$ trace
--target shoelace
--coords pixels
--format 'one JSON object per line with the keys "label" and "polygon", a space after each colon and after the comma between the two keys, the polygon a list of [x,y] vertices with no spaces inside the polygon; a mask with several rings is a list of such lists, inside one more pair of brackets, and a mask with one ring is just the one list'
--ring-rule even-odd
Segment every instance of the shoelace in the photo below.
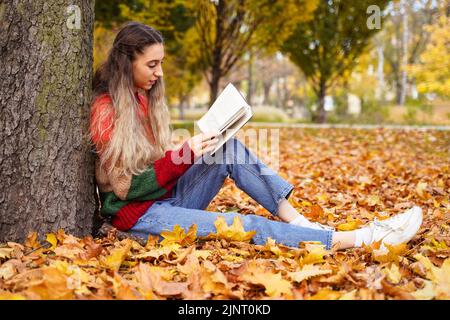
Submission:
{"label": "shoelace", "polygon": [[332,227],[323,225],[317,222],[313,222],[313,224],[321,228],[321,229],[333,231],[336,230]]}
{"label": "shoelace", "polygon": [[[387,221],[379,221],[376,217],[373,222],[373,225],[382,229],[393,232],[404,231],[404,228],[402,227],[398,227],[394,228],[389,225]],[[397,215],[393,217],[388,219],[390,223],[391,222],[401,220],[399,219],[403,217],[401,215]]]}

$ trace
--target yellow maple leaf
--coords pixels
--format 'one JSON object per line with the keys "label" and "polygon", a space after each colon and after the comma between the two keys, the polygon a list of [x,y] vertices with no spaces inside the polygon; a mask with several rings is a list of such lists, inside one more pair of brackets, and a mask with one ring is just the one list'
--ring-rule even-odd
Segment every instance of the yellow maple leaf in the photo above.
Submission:
{"label": "yellow maple leaf", "polygon": [[26,300],[26,299],[23,295],[19,294],[12,293],[8,292],[0,292],[0,300]]}
{"label": "yellow maple leaf", "polygon": [[350,231],[354,230],[358,228],[362,225],[362,221],[358,219],[352,219],[351,217],[347,217],[347,222],[342,224],[340,224],[337,226],[337,230],[340,231]]}
{"label": "yellow maple leaf", "polygon": [[131,256],[133,257],[131,258],[138,259],[143,259],[152,257],[157,259],[162,256],[169,257],[169,256],[172,252],[176,252],[180,247],[180,245],[176,243],[170,243],[172,244],[156,248],[146,251],[146,252]]}
{"label": "yellow maple leaf", "polygon": [[426,257],[420,254],[415,254],[414,258],[422,263],[427,270],[427,278],[432,280],[437,299],[450,299],[450,258],[447,258],[443,263],[440,268],[433,265],[433,263]]}
{"label": "yellow maple leaf", "polygon": [[229,295],[231,291],[229,287],[228,281],[226,277],[221,270],[216,267],[211,261],[205,260],[203,263],[202,268],[200,268],[200,280],[202,288],[205,292],[212,292],[216,294],[220,294]]}
{"label": "yellow maple leaf", "polygon": [[322,289],[320,289],[317,293],[309,298],[309,300],[335,300],[341,297],[342,293],[338,291],[331,290],[326,288]]}
{"label": "yellow maple leaf", "polygon": [[398,284],[400,281],[402,277],[400,273],[398,265],[394,264],[391,264],[390,268],[387,268],[387,267],[382,270],[385,275],[386,273],[387,278],[390,282],[394,284]]}
{"label": "yellow maple leaf", "polygon": [[273,253],[277,256],[281,255],[282,253],[281,249],[276,245],[275,240],[269,237],[266,239],[265,250],[269,251]]}
{"label": "yellow maple leaf", "polygon": [[424,245],[420,248],[423,249],[424,249],[432,251],[432,252],[445,251],[449,250],[449,248],[446,244],[445,241],[441,241],[439,242],[433,238],[432,240],[431,238],[431,245]]}
{"label": "yellow maple leaf", "polygon": [[39,274],[39,278],[34,280],[30,282],[31,284],[27,290],[29,292],[39,295],[43,299],[48,300],[63,299],[65,300],[73,298],[73,288],[68,287],[68,276],[58,269],[54,267],[44,267]]}
{"label": "yellow maple leaf", "polygon": [[357,289],[355,289],[353,290],[348,292],[342,295],[338,300],[354,300],[356,299],[356,295]]}
{"label": "yellow maple leaf", "polygon": [[369,206],[382,205],[382,203],[380,197],[377,195],[370,195],[367,200],[367,203]]}
{"label": "yellow maple leaf", "polygon": [[29,248],[36,249],[40,247],[42,247],[41,246],[37,239],[37,233],[35,232],[30,232],[27,237],[26,241],[25,241],[24,245]]}
{"label": "yellow maple leaf", "polygon": [[54,251],[57,245],[58,240],[57,239],[56,235],[53,233],[48,233],[46,236],[46,241],[50,243],[51,245],[51,247],[47,249],[53,251]]}
{"label": "yellow maple leaf", "polygon": [[161,232],[161,236],[165,239],[161,243],[162,246],[167,246],[175,243],[184,246],[188,246],[192,245],[195,241],[197,236],[197,225],[193,223],[186,234],[185,230],[178,225],[175,225],[172,231],[165,231]]}
{"label": "yellow maple leaf", "polygon": [[113,289],[115,296],[118,300],[135,300],[141,298],[140,296],[140,292],[131,286],[128,282],[128,281],[123,278],[118,274],[114,272],[114,277],[110,278],[113,285]]}
{"label": "yellow maple leaf", "polygon": [[146,250],[150,250],[155,247],[156,247],[159,241],[159,237],[160,236],[156,235],[149,234],[147,240],[147,241],[144,247]]}
{"label": "yellow maple leaf", "polygon": [[228,226],[224,217],[219,216],[214,223],[216,230],[216,234],[210,233],[205,239],[224,239],[228,241],[236,241],[249,242],[253,237],[256,233],[256,231],[245,231],[242,224],[241,220],[239,216],[234,217],[232,225]]}
{"label": "yellow maple leaf", "polygon": [[212,255],[212,251],[210,250],[195,250],[191,253],[198,258],[205,260],[210,256]]}
{"label": "yellow maple leaf", "polygon": [[312,202],[306,201],[305,200],[301,202],[301,205],[306,207],[310,207],[314,204],[310,203]]}
{"label": "yellow maple leaf", "polygon": [[6,257],[6,259],[10,258],[12,253],[15,250],[12,248],[0,248],[0,259],[5,259]]}
{"label": "yellow maple leaf", "polygon": [[307,264],[323,263],[325,261],[324,259],[324,255],[327,255],[329,252],[326,250],[324,245],[311,245],[311,244],[305,248],[309,251],[308,252],[305,256],[300,258],[300,265],[303,266]]}
{"label": "yellow maple leaf", "polygon": [[271,252],[278,257],[284,257],[289,258],[294,256],[294,252],[291,247],[286,247],[282,245],[276,244],[275,240],[269,237],[266,240],[265,247],[264,245],[264,250]]}
{"label": "yellow maple leaf", "polygon": [[152,279],[151,275],[154,274],[154,273],[149,265],[144,263],[139,263],[135,269],[135,271],[136,285],[139,292],[143,295],[144,299],[149,300],[150,300],[154,299]]}
{"label": "yellow maple leaf", "polygon": [[420,198],[425,199],[426,199],[428,195],[426,191],[425,191],[428,185],[426,182],[419,182],[416,187],[416,192],[419,196]]}
{"label": "yellow maple leaf", "polygon": [[329,199],[327,195],[327,194],[322,193],[322,195],[321,193],[318,197],[317,195],[317,200],[320,202],[327,203]]}
{"label": "yellow maple leaf", "polygon": [[118,271],[120,267],[124,261],[130,250],[132,245],[132,240],[130,239],[125,239],[121,241],[119,246],[113,249],[110,254],[102,259],[102,264],[106,267],[113,270]]}
{"label": "yellow maple leaf", "polygon": [[408,248],[406,243],[401,243],[397,245],[391,245],[384,243],[385,249],[374,250],[372,253],[372,256],[374,260],[381,263],[385,263],[392,262],[397,263],[399,262],[401,257],[408,251]]}
{"label": "yellow maple leaf", "polygon": [[251,283],[264,285],[265,289],[265,292],[268,296],[273,297],[278,297],[284,294],[291,294],[292,284],[288,281],[282,278],[281,273],[261,272],[256,273],[251,273],[253,274],[246,273],[242,276],[243,280]]}
{"label": "yellow maple leaf", "polygon": [[332,273],[332,271],[330,270],[324,270],[319,268],[321,267],[314,265],[312,265],[308,264],[310,265],[305,265],[300,271],[294,272],[289,272],[288,274],[292,281],[299,282],[303,281],[316,276],[328,274]]}
{"label": "yellow maple leaf", "polygon": [[425,285],[424,288],[417,290],[411,293],[412,296],[419,300],[430,300],[434,298],[436,296],[435,287],[432,281],[425,281]]}

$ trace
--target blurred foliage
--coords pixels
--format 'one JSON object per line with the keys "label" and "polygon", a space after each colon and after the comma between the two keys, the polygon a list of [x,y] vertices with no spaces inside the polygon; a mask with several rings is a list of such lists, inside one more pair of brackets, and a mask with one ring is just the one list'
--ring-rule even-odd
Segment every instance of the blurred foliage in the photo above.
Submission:
{"label": "blurred foliage", "polygon": [[198,45],[193,47],[196,64],[203,72],[210,89],[210,104],[214,101],[218,92],[220,81],[235,67],[242,61],[245,54],[251,51],[260,50],[270,53],[274,53],[292,31],[296,24],[301,21],[311,20],[313,11],[316,7],[319,0],[287,0],[283,1],[263,0],[223,0],[215,2],[208,0],[193,0],[186,3],[196,20],[195,27],[192,36]]}
{"label": "blurred foliage", "polygon": [[131,21],[138,21],[151,26],[162,32],[165,39],[165,46],[166,54],[164,72],[170,76],[165,78],[167,97],[169,104],[182,103],[186,97],[201,80],[201,73],[192,62],[191,58],[193,49],[197,44],[193,42],[190,30],[195,23],[195,19],[186,4],[186,1],[178,0],[161,1],[155,0],[136,0],[141,2],[142,6],[136,9],[132,7],[122,6],[122,15]]}
{"label": "blurred foliage", "polygon": [[258,106],[260,107],[256,107],[252,108],[253,112],[253,116],[251,120],[253,122],[287,122],[289,121],[289,117],[287,113],[282,110],[278,108],[267,106]]}
{"label": "blurred foliage", "polygon": [[198,120],[205,114],[205,110],[203,109],[189,109],[184,111],[184,118],[182,119],[181,118],[180,114],[179,109],[172,108],[170,112],[171,112],[171,115],[172,119],[182,120],[194,120]]}
{"label": "blurred foliage", "polygon": [[[164,69],[167,99],[174,119],[198,119],[203,111],[190,109],[195,105],[207,106],[208,88],[210,101],[226,82],[233,82],[243,90],[248,87],[251,78],[254,98],[251,105],[275,105],[280,111],[295,107],[303,118],[297,121],[317,121],[327,95],[333,99],[335,110],[326,112],[329,122],[370,123],[390,122],[393,95],[398,96],[398,78],[403,66],[399,64],[402,35],[402,25],[398,10],[398,1],[383,0],[350,2],[341,0],[324,1],[312,0],[223,0],[219,1],[201,0],[104,0],[95,2],[94,69],[105,60],[116,33],[122,24],[128,21],[138,21],[154,27],[163,33],[166,51]],[[406,3],[409,28],[406,102],[401,111],[397,107],[395,113],[396,121],[413,124],[425,121],[425,114],[436,120],[435,112],[441,114],[440,119],[448,119],[445,104],[434,110],[430,99],[437,97],[447,99],[450,95],[450,50],[448,44],[450,37],[448,0],[415,0]],[[366,8],[375,4],[381,9],[382,31],[368,29],[367,22],[371,15]],[[361,115],[349,114],[349,94],[359,97],[361,104]],[[267,110],[260,114],[263,119],[284,119]],[[249,56],[253,57],[252,80],[249,73]],[[280,51],[287,56],[281,59]],[[418,97],[414,93],[417,85]],[[286,64],[288,57],[292,63]]]}
{"label": "blurred foliage", "polygon": [[310,21],[297,24],[295,31],[282,46],[282,50],[288,55],[292,62],[301,69],[310,83],[319,101],[319,107],[317,111],[317,116],[321,122],[325,120],[323,101],[327,90],[335,84],[345,73],[350,71],[355,67],[357,59],[368,45],[371,37],[380,30],[367,28],[367,22],[368,16],[366,12],[369,5],[377,5],[381,10],[390,2],[386,0],[367,0],[350,3],[346,1],[334,0],[336,1],[321,1],[319,6],[314,12],[314,18]]}
{"label": "blurred foliage", "polygon": [[165,78],[166,88],[166,96],[169,104],[174,104],[185,98],[201,80],[201,74],[190,62],[189,57],[193,43],[189,39],[188,31],[194,23],[194,19],[185,6],[186,1],[174,0],[163,1],[153,0],[118,1],[110,0],[96,3],[96,11],[100,11],[94,32],[94,67],[107,58],[107,52],[113,41],[116,33],[122,24],[128,21],[138,21],[153,27],[163,33],[165,48],[165,57],[164,72],[171,75]]}
{"label": "blurred foliage", "polygon": [[426,27],[426,30],[431,33],[430,42],[420,57],[420,63],[408,66],[411,73],[416,79],[418,83],[417,88],[419,92],[426,93],[434,93],[444,97],[450,97],[450,17],[443,15],[439,18],[437,23]]}

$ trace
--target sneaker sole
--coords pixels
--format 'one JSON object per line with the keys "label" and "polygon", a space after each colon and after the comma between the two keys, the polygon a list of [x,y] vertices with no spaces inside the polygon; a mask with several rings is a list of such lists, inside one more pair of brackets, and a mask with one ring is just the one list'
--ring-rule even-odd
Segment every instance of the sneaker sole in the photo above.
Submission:
{"label": "sneaker sole", "polygon": [[404,235],[405,233],[405,239],[402,239],[402,240],[395,243],[388,242],[383,240],[383,244],[385,243],[390,245],[394,244],[394,245],[410,241],[418,231],[419,230],[421,225],[422,225],[423,217],[422,210],[419,206],[415,206],[409,210],[411,210],[411,213],[409,215],[409,223],[406,228],[403,232]]}

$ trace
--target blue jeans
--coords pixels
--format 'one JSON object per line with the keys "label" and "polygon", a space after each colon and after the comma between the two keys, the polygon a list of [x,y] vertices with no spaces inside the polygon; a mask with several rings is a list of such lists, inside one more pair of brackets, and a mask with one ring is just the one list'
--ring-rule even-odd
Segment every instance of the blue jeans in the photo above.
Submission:
{"label": "blue jeans", "polygon": [[278,204],[283,199],[288,199],[294,187],[279,176],[258,159],[251,151],[237,139],[232,138],[217,151],[214,156],[202,157],[197,158],[194,163],[178,180],[171,197],[154,203],[128,232],[143,238],[147,238],[149,234],[158,235],[165,230],[172,230],[176,224],[183,228],[187,231],[192,224],[197,224],[197,236],[206,236],[217,231],[213,222],[221,215],[230,226],[235,216],[239,216],[243,224],[245,231],[257,231],[252,240],[256,244],[264,245],[268,236],[280,243],[290,247],[298,247],[300,241],[319,241],[326,245],[327,250],[331,248],[331,244],[333,231],[312,229],[297,226],[284,222],[273,221],[253,214],[244,215],[234,212],[221,213],[205,211],[211,201],[222,187],[226,177],[233,179],[236,185],[271,213],[277,215]]}

